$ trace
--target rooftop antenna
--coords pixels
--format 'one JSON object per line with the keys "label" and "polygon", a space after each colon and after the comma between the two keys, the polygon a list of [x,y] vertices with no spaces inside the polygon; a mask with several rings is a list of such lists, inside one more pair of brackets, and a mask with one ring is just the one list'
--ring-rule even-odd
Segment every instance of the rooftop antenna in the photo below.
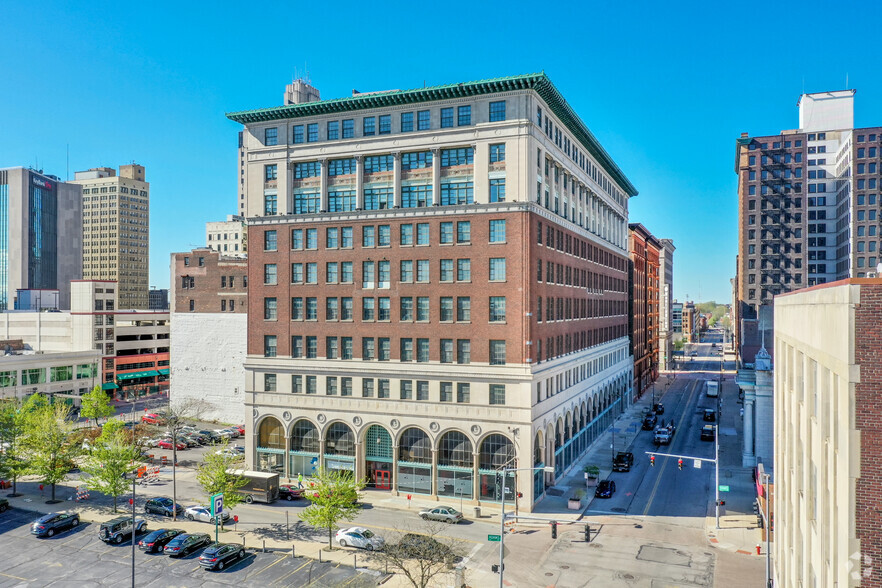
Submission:
{"label": "rooftop antenna", "polygon": [[846,74],[846,81],[845,88],[848,89],[849,85],[849,76],[847,71]]}
{"label": "rooftop antenna", "polygon": [[69,143],[67,143],[66,152],[66,181],[69,181],[70,177],[69,172]]}

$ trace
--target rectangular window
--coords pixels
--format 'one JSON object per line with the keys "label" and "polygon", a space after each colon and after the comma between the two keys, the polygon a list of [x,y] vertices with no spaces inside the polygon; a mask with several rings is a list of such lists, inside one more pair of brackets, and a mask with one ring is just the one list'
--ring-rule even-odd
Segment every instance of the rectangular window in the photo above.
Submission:
{"label": "rectangular window", "polygon": [[402,260],[400,263],[400,281],[409,283],[413,281],[413,260]]}
{"label": "rectangular window", "polygon": [[377,286],[380,288],[389,288],[391,279],[391,272],[390,268],[391,264],[388,260],[384,261],[377,262],[378,270],[378,282]]}
{"label": "rectangular window", "polygon": [[265,131],[265,146],[273,146],[278,144],[278,128],[266,128]]}
{"label": "rectangular window", "polygon": [[326,395],[338,395],[338,378],[335,376],[326,376]]}
{"label": "rectangular window", "polygon": [[348,321],[353,320],[353,297],[341,297],[341,320]]}
{"label": "rectangular window", "polygon": [[499,219],[489,220],[489,243],[504,243],[506,240],[506,221]]}
{"label": "rectangular window", "polygon": [[362,383],[362,397],[374,397],[374,380],[370,378],[363,378]]}
{"label": "rectangular window", "polygon": [[372,298],[362,298],[362,321],[371,321],[375,320],[375,300]]}
{"label": "rectangular window", "polygon": [[303,377],[300,375],[292,375],[292,393],[299,394],[303,393]]}
{"label": "rectangular window", "polygon": [[489,263],[489,279],[492,281],[506,281],[506,258],[490,258]]}
{"label": "rectangular window", "polygon": [[429,260],[417,260],[417,266],[416,281],[423,283],[428,282],[430,278],[429,275]]}
{"label": "rectangular window", "polygon": [[400,297],[400,321],[413,321],[413,297]]}
{"label": "rectangular window", "polygon": [[269,165],[265,165],[265,181],[272,181],[277,179],[277,164],[273,164]]}
{"label": "rectangular window", "polygon": [[317,358],[317,336],[306,336],[306,358]]}
{"label": "rectangular window", "polygon": [[341,275],[340,277],[341,283],[353,283],[354,279],[353,270],[353,262],[349,261],[344,261],[346,262],[341,262]]}
{"label": "rectangular window", "polygon": [[356,173],[357,165],[355,158],[344,158],[342,159],[333,159],[328,161],[328,176],[351,175]]}
{"label": "rectangular window", "polygon": [[321,173],[321,164],[317,161],[297,163],[294,166],[294,179],[302,179],[312,177],[319,177]]}
{"label": "rectangular window", "polygon": [[401,186],[402,208],[428,207],[432,202],[432,185],[413,185],[411,186]]}
{"label": "rectangular window", "polygon": [[454,109],[451,107],[447,108],[441,108],[441,128],[449,128],[454,126]]}
{"label": "rectangular window", "polygon": [[303,312],[304,308],[303,303],[303,297],[292,297],[291,301],[292,307],[292,320],[303,320],[304,315]]}
{"label": "rectangular window", "polygon": [[453,382],[440,382],[440,402],[453,402]]}
{"label": "rectangular window", "polygon": [[411,400],[413,393],[412,384],[413,386],[413,380],[400,380],[400,399],[405,400]]}
{"label": "rectangular window", "polygon": [[304,358],[304,353],[303,336],[292,336],[291,346],[292,354],[292,358]]}
{"label": "rectangular window", "polygon": [[277,379],[276,374],[272,374],[266,373],[264,376],[264,391],[269,392],[275,392],[277,389]]}
{"label": "rectangular window", "polygon": [[431,127],[431,114],[429,110],[424,110],[422,111],[418,111],[418,130],[429,130]]}
{"label": "rectangular window", "polygon": [[317,228],[310,228],[306,230],[306,249],[314,250],[317,249]]}
{"label": "rectangular window", "polygon": [[326,321],[334,321],[338,320],[339,316],[339,303],[338,299],[334,297],[326,298]]}
{"label": "rectangular window", "polygon": [[400,227],[400,245],[404,246],[408,246],[413,244],[413,224],[401,224]]}
{"label": "rectangular window", "polygon": [[379,297],[378,300],[378,311],[377,316],[378,320],[383,321],[391,321],[391,302],[389,297]]}
{"label": "rectangular window", "polygon": [[304,125],[297,125],[293,127],[293,142],[296,144],[300,144],[304,142]]}
{"label": "rectangular window", "polygon": [[274,297],[264,297],[264,320],[277,320],[277,299]]}
{"label": "rectangular window", "polygon": [[365,210],[385,210],[393,208],[393,187],[381,187],[379,188],[364,188],[364,206]]}
{"label": "rectangular window", "polygon": [[383,247],[387,247],[391,246],[391,229],[390,225],[379,225],[378,230],[378,246]]}
{"label": "rectangular window", "polygon": [[294,193],[294,214],[308,214],[320,212],[320,197],[319,192],[315,191],[316,192],[310,192]]}
{"label": "rectangular window", "polygon": [[470,322],[470,297],[457,297],[457,321],[462,322]]}
{"label": "rectangular window", "polygon": [[305,299],[306,305],[306,311],[305,316],[306,320],[317,320],[317,305],[318,305],[316,297],[308,297]]}
{"label": "rectangular window", "polygon": [[341,242],[340,244],[341,248],[353,248],[353,227],[342,227],[341,232]]}
{"label": "rectangular window", "polygon": [[389,361],[391,358],[391,343],[389,337],[382,337],[378,339],[378,361]]}
{"label": "rectangular window", "polygon": [[466,147],[464,148],[442,149],[441,152],[441,167],[447,167],[461,165],[473,165],[474,151],[472,147]]}
{"label": "rectangular window", "polygon": [[440,363],[453,363],[453,339],[440,339]]}
{"label": "rectangular window", "polygon": [[401,132],[410,132],[414,130],[414,117],[413,112],[408,112],[404,113],[401,113],[401,118],[400,122],[401,126]]}
{"label": "rectangular window", "polygon": [[277,194],[273,193],[268,193],[264,195],[264,214],[268,216],[275,215],[277,214]]}
{"label": "rectangular window", "polygon": [[[492,296],[489,300],[489,322],[506,322],[506,298],[503,296]],[[539,319],[541,322],[541,317]]]}
{"label": "rectangular window", "polygon": [[429,339],[425,338],[417,338],[417,362],[429,362],[429,354],[430,350],[429,343]]}
{"label": "rectangular window", "polygon": [[457,403],[470,403],[470,384],[466,383],[457,383]]}
{"label": "rectangular window", "polygon": [[375,360],[375,342],[374,338],[363,337],[362,340],[362,360]]}
{"label": "rectangular window", "polygon": [[441,205],[449,206],[451,205],[474,204],[473,182],[457,182],[455,183],[449,183],[441,184]]}
{"label": "rectangular window", "polygon": [[457,126],[467,126],[471,124],[471,106],[466,105],[464,106],[459,106],[457,110]]}
{"label": "rectangular window", "polygon": [[453,269],[453,259],[440,259],[440,265],[439,280],[442,282],[452,282],[454,278]]}
{"label": "rectangular window", "polygon": [[363,136],[371,136],[376,134],[376,117],[363,117]]}
{"label": "rectangular window", "polygon": [[429,381],[417,381],[417,395],[416,399],[419,401],[427,401],[429,398]]}
{"label": "rectangular window", "polygon": [[490,179],[490,202],[506,202],[505,187],[505,179]]}
{"label": "rectangular window", "polygon": [[264,251],[277,251],[277,230],[268,230],[264,232]]}
{"label": "rectangular window", "polygon": [[277,284],[277,268],[276,264],[265,264],[264,269],[264,285],[273,285]]}
{"label": "rectangular window", "polygon": [[319,127],[318,123],[312,123],[307,126],[307,142],[317,142],[319,139]]}
{"label": "rectangular window", "polygon": [[440,244],[453,244],[453,222],[441,222],[440,225]]}
{"label": "rectangular window", "polygon": [[471,239],[470,225],[470,221],[457,221],[457,243],[469,243]]}
{"label": "rectangular window", "polygon": [[502,340],[490,340],[490,365],[506,365],[506,341]]}
{"label": "rectangular window", "polygon": [[409,362],[413,361],[413,338],[402,338],[400,341],[400,360],[403,362]]}
{"label": "rectangular window", "polygon": [[391,115],[381,115],[379,118],[379,135],[387,134],[391,134]]}
{"label": "rectangular window", "polygon": [[490,144],[490,163],[505,162],[505,144],[503,143],[501,144]]}
{"label": "rectangular window", "polygon": [[453,297],[440,297],[440,313],[439,320],[442,322],[453,322]]}
{"label": "rectangular window", "polygon": [[372,173],[389,171],[393,171],[394,167],[394,159],[392,155],[379,155],[377,156],[366,156],[364,159],[364,169],[365,173]]}
{"label": "rectangular window", "polygon": [[345,139],[354,137],[354,120],[352,119],[342,120],[343,126],[343,138]]}
{"label": "rectangular window", "polygon": [[407,152],[402,154],[401,159],[401,164],[402,170],[426,169],[432,167],[432,162],[433,160],[431,151],[421,151],[419,152]]}
{"label": "rectangular window", "polygon": [[330,284],[334,284],[338,283],[339,277],[338,270],[339,266],[338,262],[327,262],[326,265],[326,283]]}
{"label": "rectangular window", "polygon": [[417,297],[417,307],[416,320],[425,322],[429,320],[430,305],[429,301],[429,297]]}
{"label": "rectangular window", "polygon": [[371,226],[363,226],[363,232],[362,247],[376,247],[376,231],[375,227]]}
{"label": "rectangular window", "polygon": [[317,263],[306,263],[306,271],[305,282],[311,284],[317,284]]}
{"label": "rectangular window", "polygon": [[327,136],[328,140],[339,140],[339,121],[329,121],[327,124]]}
{"label": "rectangular window", "polygon": [[342,349],[341,358],[344,360],[351,360],[353,357],[353,350],[352,337],[341,337],[341,341]]}
{"label": "rectangular window", "polygon": [[490,122],[506,121],[506,101],[496,101],[490,103],[489,108],[489,118]]}
{"label": "rectangular window", "polygon": [[339,244],[339,228],[328,228],[326,231],[326,248],[333,249],[338,248]]}
{"label": "rectangular window", "polygon": [[491,384],[489,388],[489,405],[505,405],[505,385],[497,384]]}
{"label": "rectangular window", "polygon": [[430,245],[430,229],[428,223],[417,223],[417,230],[416,245]]}
{"label": "rectangular window", "polygon": [[274,335],[265,335],[264,338],[264,357],[276,357],[277,349],[277,337]]}
{"label": "rectangular window", "polygon": [[470,340],[462,339],[457,339],[457,364],[470,364]]}
{"label": "rectangular window", "polygon": [[471,281],[470,259],[457,259],[457,281],[464,282]]}

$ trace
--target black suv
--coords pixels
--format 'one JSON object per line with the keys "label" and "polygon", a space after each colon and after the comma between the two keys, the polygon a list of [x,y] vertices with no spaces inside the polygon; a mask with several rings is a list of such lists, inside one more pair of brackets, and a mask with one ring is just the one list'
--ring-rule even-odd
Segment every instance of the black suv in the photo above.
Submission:
{"label": "black suv", "polygon": [[653,405],[652,410],[655,414],[660,415],[664,414],[665,410],[664,405],[660,402]]}
{"label": "black suv", "polygon": [[31,533],[37,536],[42,536],[51,537],[58,532],[74,528],[79,525],[79,518],[77,514],[49,513],[37,519],[31,526]]}
{"label": "black suv", "polygon": [[650,431],[654,429],[657,423],[658,419],[655,414],[650,413],[645,416],[643,422],[642,426],[642,430],[648,430]]}
{"label": "black suv", "polygon": [[[101,524],[98,533],[101,540],[107,543],[113,543],[120,544],[125,540],[131,537],[132,533],[132,522],[131,517],[117,517]],[[147,523],[144,519],[135,518],[135,535],[147,530]]]}
{"label": "black suv", "polygon": [[[164,497],[149,499],[146,503],[144,513],[153,513],[166,516],[173,516],[173,503],[171,499]],[[178,516],[183,515],[185,508],[181,505],[177,503],[175,510]]]}
{"label": "black suv", "polygon": [[241,559],[245,557],[245,551],[243,546],[238,544],[233,544],[213,543],[203,551],[199,558],[199,563],[201,566],[211,570],[223,570],[224,566],[229,562]]}
{"label": "black suv", "polygon": [[139,549],[143,550],[148,553],[158,553],[163,551],[164,546],[178,536],[185,532],[181,529],[159,529],[151,532],[140,540],[138,544]]}
{"label": "black suv", "polygon": [[4,498],[0,498],[0,513],[4,512],[5,511],[9,508],[9,502],[8,500]]}
{"label": "black suv", "polygon": [[197,533],[193,534],[179,534],[166,544],[163,550],[165,554],[174,557],[183,556],[196,549],[202,547],[211,543],[211,537],[205,533]]}
{"label": "black suv", "polygon": [[221,439],[220,435],[214,431],[205,429],[207,430],[200,430],[196,432],[206,438],[208,443],[219,443]]}
{"label": "black suv", "polygon": [[716,413],[714,409],[704,409],[703,420],[707,422],[716,422]]}

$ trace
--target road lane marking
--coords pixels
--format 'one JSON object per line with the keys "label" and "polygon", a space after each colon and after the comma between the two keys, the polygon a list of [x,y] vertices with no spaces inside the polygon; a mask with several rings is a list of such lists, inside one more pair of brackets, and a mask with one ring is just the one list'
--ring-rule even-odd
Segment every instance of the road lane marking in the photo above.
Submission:
{"label": "road lane marking", "polygon": [[312,564],[314,560],[308,559],[298,567],[292,571],[272,582],[274,584],[281,584],[284,580],[293,575],[308,565]]}
{"label": "road lane marking", "polygon": [[266,570],[270,568],[287,559],[287,557],[285,556],[281,556],[274,562],[266,566],[262,569],[255,573],[254,575],[258,575],[262,573]]}
{"label": "road lane marking", "polygon": [[32,582],[36,580],[34,579],[28,579],[8,574],[0,572],[0,576],[1,576],[22,581],[27,582]]}

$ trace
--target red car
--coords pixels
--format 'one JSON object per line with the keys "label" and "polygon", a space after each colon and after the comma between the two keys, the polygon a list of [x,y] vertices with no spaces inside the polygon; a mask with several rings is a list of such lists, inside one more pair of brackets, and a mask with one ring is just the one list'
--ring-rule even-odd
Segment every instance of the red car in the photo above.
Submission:
{"label": "red car", "polygon": [[158,415],[154,413],[147,413],[142,416],[142,422],[147,424],[151,424],[158,425],[164,424],[164,420]]}
{"label": "red car", "polygon": [[243,425],[237,425],[239,426],[234,426],[231,428],[237,429],[240,435],[240,436],[244,436],[245,432],[245,426]]}
{"label": "red car", "polygon": [[[172,441],[169,439],[164,439],[159,442],[157,446],[162,449],[172,449]],[[184,443],[179,441],[177,443],[177,450],[185,450],[188,446]]]}

